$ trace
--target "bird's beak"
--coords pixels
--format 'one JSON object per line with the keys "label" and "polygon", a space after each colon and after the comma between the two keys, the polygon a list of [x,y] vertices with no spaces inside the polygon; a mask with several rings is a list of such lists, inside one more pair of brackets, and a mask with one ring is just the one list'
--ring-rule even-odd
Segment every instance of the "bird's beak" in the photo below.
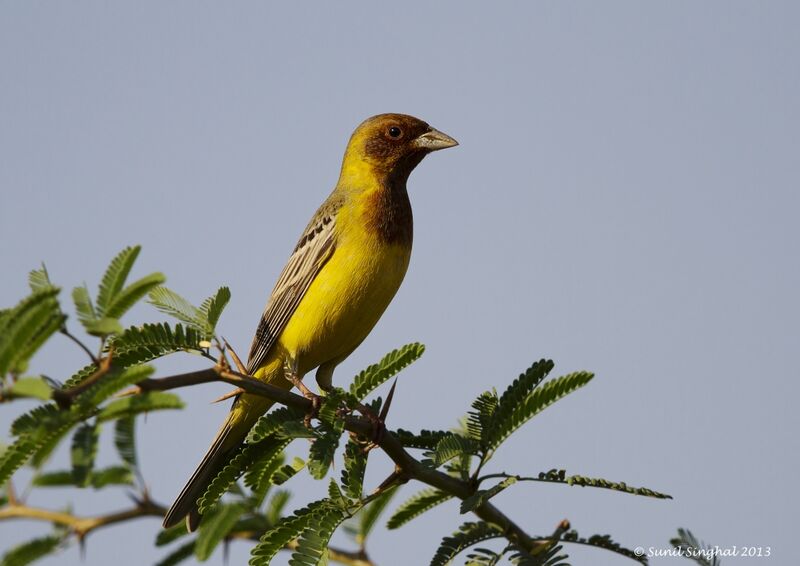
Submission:
{"label": "bird's beak", "polygon": [[435,129],[431,129],[413,140],[413,145],[418,148],[428,151],[434,151],[453,147],[459,145],[457,141],[451,137]]}

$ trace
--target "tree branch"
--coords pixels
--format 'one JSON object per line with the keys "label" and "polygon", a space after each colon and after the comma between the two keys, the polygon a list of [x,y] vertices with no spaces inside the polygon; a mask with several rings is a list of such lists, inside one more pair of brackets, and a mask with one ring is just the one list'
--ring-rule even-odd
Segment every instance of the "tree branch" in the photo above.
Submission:
{"label": "tree branch", "polygon": [[[143,391],[164,390],[217,381],[222,381],[236,386],[251,394],[258,395],[284,405],[308,413],[312,411],[313,406],[311,401],[302,396],[231,370],[225,367],[218,366],[204,370],[162,378],[148,379],[141,382],[134,388]],[[423,464],[408,453],[398,439],[387,430],[376,443],[394,462],[400,469],[405,480],[414,479],[443,491],[463,500],[472,495],[476,490],[475,486],[446,474]],[[547,544],[533,539],[521,528],[494,505],[487,501],[472,511],[481,519],[500,528],[508,539],[530,552],[538,552]],[[369,420],[353,416],[346,416],[344,420],[345,430],[367,437],[372,437],[374,425]]]}
{"label": "tree branch", "polygon": [[18,518],[34,519],[58,524],[69,528],[79,539],[83,539],[91,532],[99,528],[141,517],[162,517],[166,512],[166,507],[145,500],[139,502],[132,508],[109,514],[95,517],[78,517],[69,513],[33,507],[22,504],[10,504],[0,510],[0,520]]}
{"label": "tree branch", "polygon": [[98,369],[90,376],[74,387],[69,389],[53,389],[52,398],[61,409],[67,408],[71,405],[75,398],[97,382],[111,370],[112,364],[113,351],[109,350],[107,356],[98,361]]}
{"label": "tree branch", "polygon": [[[156,517],[161,518],[165,515],[167,510],[165,506],[157,504],[146,499],[138,502],[136,506],[122,511],[94,517],[79,517],[69,513],[28,506],[23,504],[10,504],[0,509],[0,520],[15,519],[28,519],[49,522],[64,526],[74,533],[79,540],[84,540],[93,530],[138,518],[147,517]],[[376,566],[366,555],[363,551],[352,552],[335,548],[329,548],[329,559],[347,566]],[[260,533],[248,531],[232,532],[227,538],[236,539],[258,540]],[[289,551],[297,549],[297,541],[292,541],[283,549]]]}
{"label": "tree branch", "polygon": [[75,336],[67,329],[66,324],[61,328],[60,332],[75,343],[78,346],[86,353],[94,364],[98,364],[98,360],[92,352],[80,339]]}

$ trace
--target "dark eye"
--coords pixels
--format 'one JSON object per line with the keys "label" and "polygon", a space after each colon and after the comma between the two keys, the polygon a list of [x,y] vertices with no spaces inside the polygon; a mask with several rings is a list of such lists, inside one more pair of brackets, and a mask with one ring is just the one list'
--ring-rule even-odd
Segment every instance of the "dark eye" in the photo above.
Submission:
{"label": "dark eye", "polygon": [[387,133],[388,137],[396,140],[401,138],[403,134],[403,133],[400,127],[394,126],[392,126],[388,128]]}

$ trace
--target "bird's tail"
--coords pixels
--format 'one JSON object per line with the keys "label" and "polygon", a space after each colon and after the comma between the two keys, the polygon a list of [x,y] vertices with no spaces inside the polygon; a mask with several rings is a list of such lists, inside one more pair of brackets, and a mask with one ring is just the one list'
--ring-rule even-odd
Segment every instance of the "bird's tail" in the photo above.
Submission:
{"label": "bird's tail", "polygon": [[240,398],[235,401],[231,411],[201,462],[167,513],[163,522],[163,527],[168,528],[177,524],[186,516],[187,527],[190,532],[194,531],[202,519],[197,506],[197,501],[202,495],[219,472],[231,459],[241,446],[251,427],[262,413],[267,410],[272,403],[265,406],[263,399],[259,404],[259,411],[251,411],[244,399]]}

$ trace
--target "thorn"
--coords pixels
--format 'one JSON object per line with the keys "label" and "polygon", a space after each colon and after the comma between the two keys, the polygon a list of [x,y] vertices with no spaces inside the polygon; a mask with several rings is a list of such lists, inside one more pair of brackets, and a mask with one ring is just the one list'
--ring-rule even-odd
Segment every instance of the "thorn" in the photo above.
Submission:
{"label": "thorn", "polygon": [[142,501],[138,496],[138,494],[136,494],[130,491],[126,491],[126,495],[135,505],[140,506],[142,502]]}
{"label": "thorn", "polygon": [[119,392],[113,395],[113,398],[121,398],[129,396],[137,395],[142,393],[142,388],[136,385],[129,388]]}
{"label": "thorn", "polygon": [[246,393],[244,389],[240,388],[236,389],[222,395],[211,402],[211,404],[218,403],[230,398]]}
{"label": "thorn", "polygon": [[249,375],[246,368],[239,357],[236,352],[226,339],[222,337],[223,342],[225,347],[230,353],[233,360],[239,372],[245,375]]}
{"label": "thorn", "polygon": [[571,527],[570,522],[566,519],[562,519],[557,526],[551,537],[552,539],[557,540],[561,538]]}
{"label": "thorn", "polygon": [[229,562],[230,556],[230,538],[225,538],[223,542],[223,564],[226,566],[231,562]]}
{"label": "thorn", "polygon": [[402,484],[407,482],[408,478],[404,471],[399,466],[395,466],[394,470],[371,494],[371,496],[375,496],[393,487],[397,484]]}
{"label": "thorn", "polygon": [[381,410],[379,417],[380,421],[385,422],[385,420],[392,402],[397,383],[396,377],[393,383],[388,394],[385,402]]}

